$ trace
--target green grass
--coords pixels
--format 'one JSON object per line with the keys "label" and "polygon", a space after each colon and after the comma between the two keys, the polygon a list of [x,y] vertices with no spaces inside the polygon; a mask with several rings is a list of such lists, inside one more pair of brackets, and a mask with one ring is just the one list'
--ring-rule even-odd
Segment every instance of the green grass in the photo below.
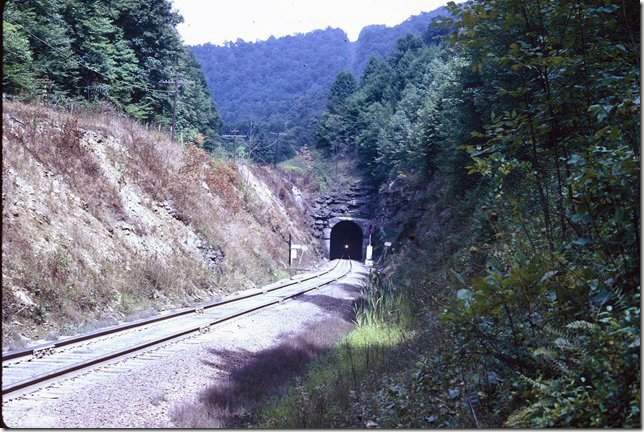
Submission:
{"label": "green grass", "polygon": [[288,173],[292,174],[305,180],[305,182],[313,185],[313,187],[321,193],[326,193],[329,189],[332,180],[329,174],[331,171],[331,162],[324,158],[316,152],[310,152],[314,154],[314,158],[308,155],[298,155],[292,158],[278,164],[279,168]]}
{"label": "green grass", "polygon": [[253,426],[264,428],[315,428],[344,427],[353,422],[347,420],[346,415],[351,412],[352,402],[365,381],[374,376],[395,366],[391,361],[394,353],[402,352],[415,335],[410,329],[410,315],[408,305],[405,299],[377,278],[373,278],[363,292],[367,298],[357,307],[357,321],[360,325],[347,335],[331,350],[312,361],[311,366],[303,376],[295,379],[293,383],[284,390],[281,397],[265,405],[259,413],[254,416]]}
{"label": "green grass", "polygon": [[216,356],[212,364],[224,371],[223,381],[208,387],[202,391],[196,401],[189,401],[175,407],[172,413],[173,423],[179,428],[210,428],[219,427],[236,428],[243,427],[252,417],[251,413],[257,412],[271,398],[280,393],[280,389],[296,377],[305,374],[312,360],[333,347],[337,341],[352,328],[351,323],[338,317],[320,321],[308,326],[303,334],[284,336],[279,344],[253,353],[245,349],[231,350],[224,349],[210,352]]}
{"label": "green grass", "polygon": [[288,172],[296,174],[303,175],[307,172],[306,168],[301,164],[300,158],[293,158],[279,163],[279,167]]}
{"label": "green grass", "polygon": [[404,329],[396,325],[384,325],[376,324],[359,327],[348,335],[332,350],[314,361],[311,367],[304,377],[296,380],[279,400],[269,403],[262,411],[255,426],[263,428],[324,428],[334,426],[335,418],[349,406],[351,398],[364,378],[386,366],[389,354],[403,343],[409,337]]}

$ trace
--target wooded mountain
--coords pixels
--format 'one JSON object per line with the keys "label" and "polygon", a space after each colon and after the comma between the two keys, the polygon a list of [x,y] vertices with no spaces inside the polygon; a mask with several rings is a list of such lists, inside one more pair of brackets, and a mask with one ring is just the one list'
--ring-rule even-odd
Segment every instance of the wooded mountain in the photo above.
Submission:
{"label": "wooded mountain", "polygon": [[383,58],[393,53],[397,39],[409,32],[431,39],[440,32],[430,26],[432,20],[440,15],[449,15],[444,7],[434,11],[414,16],[396,26],[373,25],[364,28],[356,42],[350,42],[344,30],[330,28],[257,42],[246,42],[239,39],[221,46],[206,44],[189,47],[202,68],[225,125],[231,128],[244,129],[249,121],[260,122],[266,130],[277,131],[288,130],[290,138],[286,138],[285,152],[289,152],[289,146],[297,146],[313,142],[313,125],[325,107],[330,86],[339,71],[348,70],[359,76],[371,56]]}
{"label": "wooded mountain", "polygon": [[[380,213],[375,219],[374,254],[386,241],[398,250],[383,260],[387,275],[356,322],[372,324],[371,331],[389,320],[390,328],[416,335],[408,358],[397,347],[383,357],[380,371],[365,353],[366,374],[355,384],[355,356],[344,364],[334,359],[313,386],[298,383],[297,391],[288,395],[288,403],[299,410],[315,393],[317,411],[309,410],[304,425],[295,409],[288,425],[272,418],[261,426],[268,428],[364,428],[366,418],[381,428],[466,427],[641,427],[640,416],[640,220],[641,139],[640,6],[635,0],[518,2],[514,0],[485,0],[449,6],[453,16],[443,22],[456,28],[440,45],[428,44],[412,34],[398,40],[394,54],[386,61],[370,59],[358,84],[343,73],[337,77],[316,133],[316,146],[328,155],[353,157],[379,189]],[[348,370],[346,388],[336,382],[324,388],[326,377]],[[386,337],[364,350],[368,353],[386,344]],[[393,365],[395,360],[410,366],[404,371]],[[284,419],[284,405],[275,410]],[[405,295],[411,312],[405,312]]]}

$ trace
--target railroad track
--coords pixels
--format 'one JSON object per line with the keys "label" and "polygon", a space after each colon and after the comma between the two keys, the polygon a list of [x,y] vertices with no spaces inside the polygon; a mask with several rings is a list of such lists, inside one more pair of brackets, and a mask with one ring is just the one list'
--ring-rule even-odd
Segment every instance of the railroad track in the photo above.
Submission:
{"label": "railroad track", "polygon": [[286,301],[344,278],[351,272],[352,265],[350,260],[338,260],[335,264],[327,270],[309,275],[302,275],[268,285],[252,293],[240,296],[232,296],[223,300],[181,310],[163,315],[64,339],[51,344],[45,344],[2,354],[2,392],[3,398],[23,390],[37,389],[39,384],[47,383],[76,372],[98,367],[116,359],[142,352],[191,335],[208,332],[216,325]]}

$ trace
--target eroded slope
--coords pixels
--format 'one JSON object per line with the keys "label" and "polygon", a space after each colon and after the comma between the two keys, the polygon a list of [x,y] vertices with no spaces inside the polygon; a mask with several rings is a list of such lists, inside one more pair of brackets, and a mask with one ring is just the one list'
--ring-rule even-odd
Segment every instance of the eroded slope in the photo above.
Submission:
{"label": "eroded slope", "polygon": [[5,103],[3,111],[2,217],[3,333],[3,350],[27,338],[43,337],[49,332],[76,332],[86,323],[113,322],[126,315],[196,303],[224,293],[252,287],[284,275],[288,253],[286,241],[290,232],[297,242],[314,243],[298,207],[289,205],[290,187],[285,188],[285,197],[261,179],[273,175],[272,183],[279,185],[281,180],[276,173],[253,174],[253,168],[213,159],[195,145],[173,145],[165,136],[112,113],[99,112],[75,114],[63,113],[32,105]]}

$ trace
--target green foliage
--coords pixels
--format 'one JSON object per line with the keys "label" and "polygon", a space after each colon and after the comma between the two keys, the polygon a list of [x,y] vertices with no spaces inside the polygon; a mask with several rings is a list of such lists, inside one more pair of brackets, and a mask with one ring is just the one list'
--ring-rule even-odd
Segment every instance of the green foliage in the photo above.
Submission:
{"label": "green foliage", "polygon": [[[359,166],[376,185],[386,182],[396,193],[397,204],[415,217],[382,228],[398,234],[396,252],[388,257],[393,274],[388,281],[373,278],[357,311],[358,334],[375,338],[357,344],[352,338],[295,391],[264,425],[274,427],[382,426],[387,427],[640,427],[640,34],[640,5],[632,0],[542,1],[489,0],[452,4],[437,33],[450,31],[445,42],[436,46],[432,37],[409,35],[387,45],[374,27],[365,29],[360,38],[377,52],[355,51],[365,68],[358,83],[350,72],[336,73],[346,67],[347,46],[340,31],[270,40],[260,46],[239,41],[226,47],[198,46],[193,49],[213,89],[223,87],[230,124],[244,125],[251,116],[261,117],[261,132],[291,130],[277,158],[282,161],[315,132],[317,147],[331,155],[360,156]],[[168,123],[170,95],[145,91],[136,85],[168,79],[177,64],[198,83],[195,61],[177,46],[174,28],[179,19],[166,2],[117,2],[114,9],[97,2],[85,3],[74,13],[62,13],[73,3],[28,1],[6,8],[4,83],[9,94],[30,97],[41,94],[105,99],[122,104],[135,115]],[[218,126],[216,112],[196,108],[208,106],[202,83],[182,90],[179,125],[187,134]],[[413,353],[392,350],[403,338],[383,338],[414,322],[417,330]],[[280,68],[300,76],[266,85],[265,72],[279,60]],[[341,45],[324,62],[312,47],[329,37]],[[71,58],[76,49],[91,54],[96,70],[88,70]],[[306,66],[279,56],[284,45],[300,53]],[[27,30],[57,45],[54,52],[32,39]],[[406,366],[395,371],[384,367],[385,354]],[[404,244],[403,233],[422,232],[412,244]],[[326,101],[327,107],[315,128],[310,127]],[[243,69],[237,81],[225,78]],[[382,374],[369,374],[370,365]]]}
{"label": "green foliage", "polygon": [[351,72],[340,71],[331,87],[329,99],[327,105],[327,111],[322,117],[316,133],[316,146],[324,150],[329,154],[336,156],[346,149],[353,140],[354,133],[352,129],[355,122],[355,111],[349,102],[350,97],[355,93],[357,87],[357,83]]}
{"label": "green foliage", "polygon": [[[460,290],[453,304],[445,307],[442,318],[454,336],[487,352],[476,356],[481,364],[494,365],[498,374],[512,368],[510,398],[517,411],[507,418],[507,425],[529,427],[639,427],[639,330],[632,319],[639,316],[639,264],[631,259],[639,255],[639,203],[632,191],[639,189],[639,138],[628,131],[639,126],[638,109],[639,73],[636,55],[623,47],[635,40],[628,30],[632,24],[627,3],[596,7],[566,1],[540,2],[520,7],[511,1],[494,1],[451,8],[458,30],[451,38],[481,76],[482,92],[499,94],[487,110],[490,121],[471,135],[481,141],[463,146],[473,158],[468,172],[482,175],[489,180],[493,205],[512,210],[501,221],[492,221],[493,245],[482,255],[487,257],[485,276],[473,278],[469,287]],[[619,125],[609,123],[612,117]]]}
{"label": "green foliage", "polygon": [[33,61],[33,54],[29,46],[27,38],[21,33],[17,27],[10,23],[3,21],[3,44],[4,48],[3,65],[3,88],[12,93],[17,93],[21,92],[29,94],[34,94],[36,90],[37,84],[36,78],[31,71],[31,65]]}
{"label": "green foliage", "polygon": [[[190,47],[191,51],[203,69],[212,96],[216,101],[227,127],[236,129],[250,121],[256,122],[261,130],[276,132],[286,124],[289,133],[298,147],[312,142],[314,133],[313,126],[324,106],[328,93],[328,89],[338,72],[347,67],[349,49],[344,32],[338,29],[326,29],[276,39],[272,37],[265,41],[253,43],[240,40],[228,42],[223,46],[208,44]],[[286,155],[278,161],[286,159]]]}
{"label": "green foliage", "polygon": [[388,123],[388,119],[390,115],[389,111],[379,102],[374,102],[367,106],[359,113],[356,124],[356,129],[360,131],[356,138],[359,157],[359,167],[371,178],[378,182],[383,180],[386,173],[378,159],[379,152],[378,148],[379,138],[383,132],[384,126]]}
{"label": "green foliage", "polygon": [[[420,340],[422,356],[433,359],[447,378],[461,380],[463,388],[428,381],[414,391],[412,367],[407,374],[390,374],[378,382],[383,388],[363,394],[359,407],[370,407],[370,418],[381,427],[423,426],[421,415],[434,420],[438,426],[607,427],[640,427],[639,317],[640,313],[640,166],[639,7],[635,2],[558,0],[523,3],[510,0],[493,0],[449,6],[452,17],[443,21],[443,29],[454,28],[447,45],[427,46],[411,35],[401,39],[387,65],[373,59],[367,65],[356,92],[348,99],[346,114],[325,125],[329,131],[352,131],[353,140],[336,141],[348,155],[357,147],[363,170],[377,183],[386,182],[399,188],[401,207],[410,206],[419,217],[384,229],[394,233],[426,232],[417,243],[402,246],[399,255],[390,257],[394,287],[414,298],[414,310],[430,321],[437,319],[442,331],[433,347]],[[415,416],[409,408],[427,400],[454,400],[442,414],[420,409]],[[381,298],[372,295],[368,309],[358,315],[360,322],[377,322]],[[443,224],[441,213],[453,215]]]}
{"label": "green foliage", "polygon": [[[3,44],[3,83],[8,79],[13,68],[20,67],[23,77],[27,79],[26,86],[8,86],[5,91],[10,95],[20,95],[24,98],[32,98],[38,96],[49,95],[54,98],[67,91],[72,83],[70,79],[78,65],[71,59],[73,52],[69,35],[70,29],[63,17],[65,3],[59,0],[50,2],[46,1],[35,0],[27,2],[6,2],[3,17],[3,35],[5,25],[9,23],[15,31],[9,31],[10,42],[16,36],[20,36],[22,48],[16,52],[11,53],[15,47],[15,42]],[[22,59],[16,58],[22,50]],[[46,45],[43,41],[48,42],[50,46]],[[25,57],[26,51],[30,54]]]}
{"label": "green foliage", "polygon": [[410,311],[402,292],[398,292],[390,281],[385,281],[380,273],[370,273],[368,281],[362,290],[362,302],[354,305],[355,319],[357,325],[361,327],[367,325],[375,326],[391,323],[409,323]]}
{"label": "green foliage", "polygon": [[533,379],[520,375],[525,384],[523,397],[534,402],[512,414],[506,422],[509,427],[555,427],[563,425],[575,427],[638,427],[641,407],[639,365],[640,336],[637,324],[641,318],[639,306],[609,308],[597,313],[597,324],[584,321],[574,321],[565,326],[565,331],[552,332],[556,334],[565,333],[551,342],[551,346],[536,349],[532,354],[544,362],[556,375],[548,379],[540,377]]}
{"label": "green foliage", "polygon": [[[369,421],[376,417],[368,415],[362,397],[368,397],[374,380],[378,380],[380,371],[394,370],[396,364],[392,362],[393,354],[401,351],[413,333],[406,326],[410,322],[406,298],[389,286],[379,274],[371,274],[364,290],[364,303],[358,307],[358,327],[342,339],[333,349],[314,360],[306,375],[292,383],[279,398],[266,404],[250,426],[258,426],[264,428],[306,428],[359,427],[370,426]],[[405,404],[401,399],[397,404]]]}
{"label": "green foliage", "polygon": [[480,141],[469,134],[481,125],[478,98],[473,100],[471,87],[478,85],[462,56],[450,55],[448,46],[424,45],[420,38],[410,34],[399,41],[393,55],[387,63],[372,57],[367,64],[357,89],[342,105],[329,100],[327,112],[323,114],[317,134],[317,147],[332,150],[330,154],[360,155],[359,164],[367,176],[377,184],[387,179],[401,178],[408,184],[413,184],[431,177],[438,172],[449,173],[460,195],[473,183],[463,169],[467,163],[467,154],[456,148]]}
{"label": "green foliage", "polygon": [[176,73],[195,84],[180,87],[177,106],[177,131],[189,141],[199,132],[206,137],[205,148],[214,148],[220,121],[198,64],[182,44],[175,27],[182,19],[173,9],[168,1],[75,1],[14,0],[7,3],[4,13],[3,30],[3,90],[10,98],[37,99],[53,104],[108,103],[131,116],[146,122],[154,122],[169,127],[172,117],[173,89],[168,83]]}
{"label": "green foliage", "polygon": [[352,73],[347,71],[340,71],[337,75],[335,80],[331,86],[327,107],[330,113],[339,113],[345,109],[347,101],[352,94],[357,90],[357,83]]}
{"label": "green foliage", "polygon": [[[319,119],[326,107],[330,93],[330,88],[340,71],[349,71],[357,78],[374,58],[382,60],[396,51],[397,39],[409,33],[419,36],[423,34],[428,43],[436,43],[433,37],[442,32],[431,26],[432,19],[447,13],[444,7],[431,12],[419,14],[394,27],[378,26],[365,27],[356,42],[350,42],[343,30],[330,28],[278,38],[272,37],[265,41],[247,42],[240,40],[227,42],[222,46],[207,44],[190,47],[197,60],[201,64],[211,91],[227,128],[236,129],[250,121],[256,122],[261,130],[276,132],[280,128],[287,130],[291,140],[283,155],[278,155],[278,162],[292,156],[297,148],[311,144],[317,140],[316,133],[320,124],[330,127],[337,123],[337,119]],[[378,87],[372,87],[375,93],[382,92]],[[386,81],[380,88],[387,88]]]}

